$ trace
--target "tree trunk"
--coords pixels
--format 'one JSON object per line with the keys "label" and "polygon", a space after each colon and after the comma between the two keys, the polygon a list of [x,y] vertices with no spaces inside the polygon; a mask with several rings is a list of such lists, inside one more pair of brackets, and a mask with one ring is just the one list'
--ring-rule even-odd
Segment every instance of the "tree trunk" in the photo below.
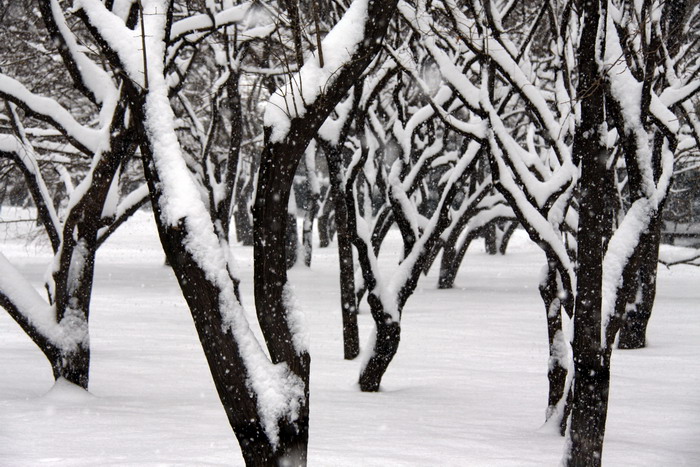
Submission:
{"label": "tree trunk", "polygon": [[[461,265],[468,249],[474,237],[476,232],[470,232],[459,246],[455,245],[449,248],[444,249],[441,265],[439,279],[438,288],[443,289],[448,289],[453,288],[455,279]],[[460,237],[456,236],[456,240]]]}
{"label": "tree trunk", "polygon": [[297,228],[297,217],[292,213],[287,213],[285,225],[286,227],[285,243],[286,247],[285,264],[287,269],[292,268],[296,263],[298,259],[299,242]]}
{"label": "tree trunk", "polygon": [[454,245],[444,244],[439,273],[438,285],[438,289],[450,289],[454,287],[454,283],[458,270],[458,264],[456,261],[456,251]]}
{"label": "tree trunk", "polygon": [[323,207],[321,211],[321,216],[318,217],[317,224],[319,239],[319,248],[326,248],[329,246],[333,236],[333,231],[332,227],[334,210],[333,212],[333,207],[336,203],[334,190],[329,188]]}
{"label": "tree trunk", "polygon": [[575,304],[573,349],[574,361],[574,392],[569,443],[564,462],[569,467],[579,466],[596,467],[601,465],[607,408],[610,370],[609,347],[602,348],[601,326],[602,322],[602,292],[603,260],[606,246],[605,242],[610,236],[612,219],[608,209],[608,200],[617,193],[610,193],[612,174],[607,169],[609,155],[599,132],[603,124],[605,104],[603,87],[600,83],[599,23],[605,21],[606,11],[599,0],[584,0],[582,4],[583,10],[583,26],[578,54],[579,80],[577,93],[580,97],[581,115],[574,139],[573,156],[575,162],[581,165],[579,214],[577,291]]}
{"label": "tree trunk", "polygon": [[610,351],[590,350],[585,358],[581,358],[580,353],[575,362],[574,394],[571,421],[571,443],[566,465],[576,467],[600,466],[602,461],[602,453],[608,402],[610,379]]}
{"label": "tree trunk", "polygon": [[285,245],[286,251],[285,260],[286,268],[291,269],[297,263],[299,254],[299,237],[297,227],[297,207],[293,184],[290,191],[285,224]]}
{"label": "tree trunk", "polygon": [[435,261],[439,255],[443,247],[444,242],[439,241],[431,250],[430,254],[429,254],[422,271],[423,276],[427,276]]}
{"label": "tree trunk", "polygon": [[640,248],[641,262],[638,274],[638,289],[633,307],[629,307],[623,318],[623,322],[619,335],[618,349],[638,349],[646,346],[646,329],[651,315],[656,293],[656,284],[658,257],[660,239],[661,211],[655,215],[650,224],[649,231],[641,235],[640,242]]}
{"label": "tree trunk", "polygon": [[497,227],[495,222],[493,222],[484,227],[485,251],[490,255],[494,255],[498,254],[499,248],[498,242]]}
{"label": "tree trunk", "polygon": [[308,199],[309,206],[307,207],[303,224],[303,230],[302,239],[304,254],[304,262],[307,267],[311,266],[313,246],[313,224],[319,209],[318,202],[319,195],[316,193],[311,193]]}
{"label": "tree trunk", "polygon": [[551,262],[539,287],[541,296],[544,302],[547,322],[549,351],[548,372],[548,406],[546,412],[546,422],[557,424],[561,436],[565,436],[568,415],[570,411],[570,405],[568,399],[567,379],[569,354],[568,345],[562,327],[560,290],[558,284],[558,274]]}
{"label": "tree trunk", "polygon": [[[384,312],[380,299],[370,292],[368,298],[373,316],[375,317],[376,334],[370,356],[361,371],[359,382],[361,391],[366,392],[375,392],[379,391],[381,381],[390,363],[397,352],[400,341],[400,333],[401,331],[400,322],[393,320],[389,315]],[[375,316],[377,314],[381,314],[379,318]]]}
{"label": "tree trunk", "polygon": [[89,377],[90,347],[79,346],[77,351],[66,354],[60,354],[53,358],[50,358],[54,379],[63,378],[72,383],[86,390],[88,389]]}
{"label": "tree trunk", "polygon": [[240,170],[236,182],[234,192],[234,200],[235,206],[233,214],[237,241],[244,246],[253,246],[253,229],[249,202],[252,196],[253,190],[254,171],[255,169],[254,164],[250,164],[250,173],[245,175]]}
{"label": "tree trunk", "polygon": [[341,169],[341,154],[339,148],[335,147],[327,151],[327,156],[331,187],[329,196],[335,201],[335,217],[337,229],[339,262],[340,270],[340,292],[343,333],[344,357],[347,361],[358,357],[360,350],[359,331],[357,319],[357,304],[355,292],[354,264],[351,235],[349,230],[348,219],[349,212],[343,193]]}
{"label": "tree trunk", "polygon": [[509,223],[509,224],[503,233],[499,241],[499,253],[505,256],[509,242],[512,237],[513,233],[517,230],[519,223],[514,221]]}

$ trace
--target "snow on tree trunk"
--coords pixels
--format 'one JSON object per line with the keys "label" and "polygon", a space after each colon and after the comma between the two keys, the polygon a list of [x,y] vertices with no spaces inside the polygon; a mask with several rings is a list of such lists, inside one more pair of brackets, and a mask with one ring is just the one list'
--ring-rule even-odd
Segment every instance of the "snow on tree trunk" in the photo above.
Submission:
{"label": "snow on tree trunk", "polygon": [[610,349],[601,345],[603,262],[607,239],[610,233],[612,220],[607,211],[607,202],[614,193],[609,192],[611,173],[607,168],[609,155],[600,132],[605,118],[604,88],[599,84],[600,74],[600,45],[604,40],[606,10],[599,0],[586,0],[583,4],[583,28],[578,52],[579,74],[578,94],[581,100],[581,118],[576,130],[572,156],[581,163],[579,210],[577,287],[574,317],[573,355],[575,371],[570,433],[565,460],[567,466],[599,466],[601,462],[607,412],[610,371]]}
{"label": "snow on tree trunk", "polygon": [[549,348],[548,375],[548,404],[546,412],[546,425],[552,426],[562,437],[566,434],[567,421],[571,407],[570,403],[571,391],[571,375],[569,371],[571,359],[571,348],[569,342],[569,337],[565,333],[562,324],[562,293],[560,277],[556,267],[553,263],[545,267],[544,276],[539,286],[540,294],[544,302],[547,322]]}
{"label": "snow on tree trunk", "polygon": [[308,187],[309,187],[309,194],[306,199],[305,214],[303,223],[302,240],[304,255],[304,263],[307,267],[311,266],[313,246],[313,224],[319,209],[319,200],[321,195],[319,181],[316,172],[316,166],[315,162],[316,154],[316,142],[312,141],[309,145],[305,154],[305,163]]}
{"label": "snow on tree trunk", "polygon": [[317,225],[319,240],[319,248],[327,248],[330,244],[335,233],[336,227],[335,215],[336,193],[331,187],[328,187],[325,199],[322,205],[320,216],[318,218]]}
{"label": "snow on tree trunk", "polygon": [[286,268],[291,269],[297,263],[299,254],[300,246],[297,227],[297,207],[293,189],[290,192],[289,201],[285,221],[285,245],[286,251],[285,260]]}

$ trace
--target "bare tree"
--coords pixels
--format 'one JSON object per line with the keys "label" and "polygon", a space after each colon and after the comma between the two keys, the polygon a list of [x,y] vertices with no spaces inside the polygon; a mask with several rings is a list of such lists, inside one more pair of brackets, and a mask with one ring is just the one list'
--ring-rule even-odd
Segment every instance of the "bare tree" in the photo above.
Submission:
{"label": "bare tree", "polygon": [[[5,102],[5,114],[9,122],[10,133],[0,135],[0,157],[10,159],[21,172],[55,256],[46,285],[48,300],[44,300],[11,264],[0,254],[0,303],[49,359],[55,378],[63,378],[84,388],[88,387],[90,356],[88,325],[96,250],[147,198],[147,190],[142,186],[120,200],[120,174],[136,150],[136,133],[126,116],[126,104],[123,91],[95,61],[79,44],[79,35],[68,27],[67,20],[55,1],[46,0],[37,3],[48,34],[46,42],[34,37],[38,46],[54,57],[58,56],[78,92],[72,95],[83,119],[97,122],[93,126],[80,123],[75,115],[58,102],[59,95],[40,95],[29,90],[20,80],[33,78],[31,66],[13,67],[17,78],[0,73],[0,96]],[[57,171],[64,185],[62,190],[53,190],[47,181]],[[67,205],[65,212],[59,212],[58,206],[62,196]],[[51,76],[60,88],[61,72]],[[57,52],[50,52],[42,47],[51,47],[51,42]]]}

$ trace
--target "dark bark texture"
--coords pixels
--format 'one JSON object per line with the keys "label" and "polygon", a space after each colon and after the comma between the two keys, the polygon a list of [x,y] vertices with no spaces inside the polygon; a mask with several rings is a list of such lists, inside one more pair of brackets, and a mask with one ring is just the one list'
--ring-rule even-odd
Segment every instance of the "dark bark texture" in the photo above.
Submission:
{"label": "dark bark texture", "polygon": [[583,0],[580,4],[583,15],[583,27],[578,54],[579,74],[578,94],[581,102],[581,119],[574,138],[573,159],[581,165],[578,243],[578,275],[574,319],[573,349],[575,373],[569,449],[565,457],[566,465],[572,467],[584,466],[593,467],[601,465],[607,410],[610,369],[609,348],[603,350],[601,341],[602,285],[603,260],[606,248],[606,240],[610,237],[611,219],[606,201],[616,194],[609,191],[611,174],[607,169],[608,153],[601,141],[599,131],[604,121],[605,95],[598,63],[597,47],[599,22],[604,20],[606,12],[599,0]]}
{"label": "dark bark texture", "polygon": [[357,357],[360,351],[359,332],[357,317],[357,302],[355,292],[354,265],[351,236],[348,223],[348,207],[345,200],[341,169],[342,162],[340,150],[337,146],[326,150],[332,194],[335,204],[335,219],[337,228],[338,248],[340,271],[340,286],[344,357],[347,361]]}

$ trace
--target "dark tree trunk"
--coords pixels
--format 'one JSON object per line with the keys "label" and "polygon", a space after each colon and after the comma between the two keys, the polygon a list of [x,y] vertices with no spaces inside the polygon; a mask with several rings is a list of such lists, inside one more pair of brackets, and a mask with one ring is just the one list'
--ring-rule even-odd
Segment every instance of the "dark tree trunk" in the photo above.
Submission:
{"label": "dark tree trunk", "polygon": [[241,200],[236,203],[237,205],[233,215],[234,219],[236,234],[236,239],[244,246],[253,246],[252,224],[250,218],[246,211],[248,208],[246,200]]}
{"label": "dark tree trunk", "polygon": [[556,268],[550,261],[545,279],[539,286],[541,296],[545,305],[548,333],[549,351],[548,374],[548,405],[545,418],[549,422],[552,417],[557,417],[554,421],[558,424],[560,436],[565,436],[567,420],[570,409],[570,405],[567,399],[569,392],[566,384],[568,369],[568,352],[566,338],[563,333],[562,326],[560,290],[558,285]]}
{"label": "dark tree trunk", "polygon": [[458,265],[456,261],[456,250],[454,244],[444,244],[439,273],[438,285],[438,289],[450,289],[454,287],[454,283],[458,270]]}
{"label": "dark tree trunk", "polygon": [[424,266],[422,272],[423,275],[426,276],[429,274],[430,270],[435,262],[435,261],[440,254],[441,249],[442,250],[444,241],[439,241],[431,251],[427,258]]}
{"label": "dark tree trunk", "polygon": [[[408,299],[416,289],[421,273],[432,250],[438,243],[442,234],[451,222],[451,207],[456,195],[461,191],[465,174],[470,173],[478,159],[474,158],[470,164],[465,168],[456,183],[452,184],[443,196],[439,210],[432,215],[437,217],[437,221],[430,233],[422,233],[428,236],[426,240],[420,242],[420,247],[413,243],[410,250],[410,255],[417,254],[410,270],[396,294],[396,302],[394,314],[384,308],[384,304],[375,291],[377,284],[369,261],[368,244],[356,236],[356,245],[365,277],[365,285],[368,292],[368,301],[376,330],[375,339],[371,353],[361,372],[359,383],[362,391],[372,392],[378,391],[384,374],[395,355],[399,346],[401,329],[400,322],[402,311]],[[400,205],[392,201],[395,217],[400,228],[405,219]],[[407,244],[416,239],[402,232],[404,251],[408,251]],[[346,199],[349,207],[353,202],[352,193],[348,193]]]}
{"label": "dark tree trunk", "polygon": [[364,29],[365,40],[359,44],[348,62],[336,71],[332,85],[327,86],[314,102],[307,106],[303,117],[292,118],[286,136],[280,141],[270,141],[271,129],[266,127],[265,144],[261,157],[254,211],[254,281],[256,312],[273,363],[285,362],[291,371],[303,381],[307,396],[299,409],[298,421],[289,431],[283,450],[295,454],[287,459],[294,465],[305,465],[308,441],[309,389],[310,356],[308,352],[296,348],[288,320],[289,312],[284,296],[287,283],[285,246],[286,240],[284,220],[287,215],[290,194],[296,169],[307,146],[327,117],[355,83],[379,49],[396,5],[396,0],[387,1],[369,0],[367,14],[371,20],[366,22]]}
{"label": "dark tree trunk", "polygon": [[[81,255],[83,257],[74,261],[75,265],[82,263],[80,270],[74,270],[70,272],[77,275],[65,286],[69,295],[65,297],[66,301],[56,302],[55,306],[63,308],[57,314],[57,319],[60,323],[63,319],[74,320],[76,325],[82,325],[88,328],[91,296],[94,277],[94,263],[96,250],[92,247],[75,249],[72,256]],[[55,379],[61,377],[87,390],[89,380],[90,348],[89,341],[78,346],[75,351],[67,354],[61,353],[50,359]]]}
{"label": "dark tree trunk", "polygon": [[619,335],[618,348],[623,349],[638,349],[646,346],[646,329],[651,316],[656,294],[656,282],[659,246],[660,241],[661,211],[652,218],[648,231],[642,234],[640,241],[640,265],[638,275],[638,290],[633,305],[629,307],[623,316],[623,320]]}
{"label": "dark tree trunk", "polygon": [[591,353],[585,360],[580,358],[576,362],[576,369],[573,392],[574,394],[571,421],[571,446],[566,465],[578,467],[600,466],[602,462],[602,452],[608,402],[610,379],[610,351],[603,352],[599,350],[589,352]]}
{"label": "dark tree trunk", "polygon": [[[273,362],[286,362],[292,372],[304,380],[307,391],[307,402],[301,407],[300,420],[308,420],[308,388],[310,359],[308,353],[298,354],[293,344],[284,297],[284,288],[287,283],[285,264],[285,230],[280,219],[285,219],[295,171],[307,146],[325,120],[358,79],[378,52],[396,6],[397,0],[368,0],[367,13],[369,19],[364,26],[364,41],[358,44],[350,60],[336,71],[331,85],[327,86],[314,102],[307,106],[304,116],[292,118],[285,137],[280,141],[270,141],[271,128],[266,128],[265,145],[261,159],[254,213],[254,276],[256,311]],[[300,461],[306,462],[306,448],[308,437],[308,425],[304,425],[293,440],[304,455]]]}
{"label": "dark tree trunk", "polygon": [[12,318],[16,320],[19,325],[39,348],[49,361],[53,373],[54,379],[64,378],[70,382],[87,390],[89,381],[90,350],[89,345],[79,345],[76,349],[67,352],[54,346],[47,338],[37,331],[33,324],[26,319],[5,295],[0,294],[0,306],[6,309]]}
{"label": "dark tree trunk", "polygon": [[577,290],[574,317],[573,353],[574,357],[574,390],[569,447],[565,459],[565,465],[595,467],[601,465],[607,411],[610,368],[610,347],[603,348],[601,332],[602,314],[602,281],[603,265],[606,243],[611,231],[611,218],[608,207],[610,197],[617,194],[610,192],[612,174],[607,170],[609,156],[598,132],[604,121],[604,90],[600,83],[598,48],[599,22],[605,18],[606,12],[599,0],[582,0],[581,5],[584,13],[581,40],[578,53],[579,75],[578,94],[581,100],[581,119],[574,138],[573,153],[574,161],[581,164],[578,242],[578,257]]}
{"label": "dark tree trunk", "polygon": [[[281,438],[278,449],[274,449],[266,434],[257,412],[256,397],[247,387],[248,371],[243,361],[235,337],[231,334],[230,327],[223,323],[219,297],[222,292],[206,277],[206,272],[202,270],[186,249],[184,226],[174,228],[163,224],[159,216],[160,209],[157,203],[158,193],[154,181],[156,176],[150,169],[146,170],[154,201],[154,208],[161,241],[188,305],[221,402],[226,412],[230,424],[239,442],[246,464],[255,466],[276,465],[291,451],[296,451],[296,446],[293,441]],[[281,434],[295,430],[294,426],[282,426]],[[302,419],[296,423],[302,425],[307,422]],[[150,164],[147,160],[144,167]]]}
{"label": "dark tree trunk", "polygon": [[376,340],[372,350],[372,354],[361,371],[359,382],[361,391],[366,392],[375,392],[379,391],[381,381],[390,363],[397,352],[400,341],[400,333],[401,331],[400,322],[394,320],[384,312],[380,299],[370,292],[368,299],[375,322],[376,330]]}
{"label": "dark tree trunk", "polygon": [[509,242],[512,237],[513,233],[517,230],[518,222],[513,221],[508,224],[508,226],[503,233],[500,239],[498,248],[501,255],[505,255],[506,253]]}
{"label": "dark tree trunk", "polygon": [[72,383],[86,390],[88,389],[89,377],[90,351],[89,346],[79,346],[77,351],[66,354],[60,354],[50,359],[54,378],[57,380],[63,378]]}
{"label": "dark tree trunk", "polygon": [[348,222],[348,209],[343,192],[341,168],[342,163],[340,149],[336,147],[326,150],[331,186],[331,195],[335,201],[335,216],[337,228],[340,275],[340,293],[343,330],[344,358],[350,361],[359,355],[360,349],[359,332],[357,318],[357,305],[355,293],[354,266],[352,243]]}
{"label": "dark tree trunk", "polygon": [[[449,248],[444,249],[441,265],[439,279],[438,288],[443,289],[449,289],[454,287],[454,281],[459,270],[473,238],[475,238],[478,231],[468,233],[466,238],[464,240],[458,247],[455,245]],[[458,234],[454,237],[458,240]]]}
{"label": "dark tree trunk", "polygon": [[498,254],[499,249],[496,223],[490,223],[484,230],[485,248],[486,252],[490,255],[494,255]]}
{"label": "dark tree trunk", "polygon": [[[218,395],[234,433],[239,442],[246,465],[255,466],[282,465],[287,461],[304,465],[306,461],[306,442],[308,435],[308,364],[305,382],[307,393],[297,419],[293,421],[282,419],[278,420],[279,440],[275,446],[269,439],[258,411],[257,396],[250,388],[250,374],[237,340],[232,331],[230,322],[225,324],[221,306],[226,292],[210,279],[209,274],[192,255],[188,249],[189,228],[186,218],[179,221],[178,225],[165,224],[161,215],[162,184],[154,162],[149,138],[145,128],[140,127],[141,147],[145,177],[148,183],[160,240],[190,310]],[[131,93],[134,102],[134,119],[138,122],[145,122],[143,96],[132,88]],[[275,363],[280,362],[280,356],[274,347],[269,351]],[[298,370],[298,366],[290,364],[290,371]],[[269,329],[264,328],[265,335],[269,337]]]}

